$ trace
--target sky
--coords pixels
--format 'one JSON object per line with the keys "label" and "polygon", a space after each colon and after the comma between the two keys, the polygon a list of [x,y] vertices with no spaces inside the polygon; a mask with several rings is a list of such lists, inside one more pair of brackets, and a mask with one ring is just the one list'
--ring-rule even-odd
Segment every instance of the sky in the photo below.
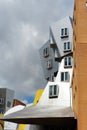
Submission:
{"label": "sky", "polygon": [[39,50],[48,39],[49,37],[49,26],[53,23],[67,16],[72,16],[73,12],[73,0],[0,0],[0,87],[7,88],[11,89],[15,91],[15,98],[22,100],[26,100],[30,98],[30,102],[32,100],[35,95],[36,90],[40,88],[44,88],[46,83],[44,77],[40,59]]}

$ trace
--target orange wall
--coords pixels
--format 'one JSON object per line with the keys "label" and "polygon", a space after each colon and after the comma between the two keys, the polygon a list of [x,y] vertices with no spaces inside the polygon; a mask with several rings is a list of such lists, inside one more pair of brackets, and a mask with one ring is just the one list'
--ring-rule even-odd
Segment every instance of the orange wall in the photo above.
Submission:
{"label": "orange wall", "polygon": [[72,88],[72,93],[73,105],[73,109],[75,113],[77,120],[77,129],[80,130],[87,130],[87,12],[86,3],[85,5],[86,0],[76,0],[74,1],[74,5],[73,22],[73,53],[74,63],[73,65],[74,69],[73,73]]}

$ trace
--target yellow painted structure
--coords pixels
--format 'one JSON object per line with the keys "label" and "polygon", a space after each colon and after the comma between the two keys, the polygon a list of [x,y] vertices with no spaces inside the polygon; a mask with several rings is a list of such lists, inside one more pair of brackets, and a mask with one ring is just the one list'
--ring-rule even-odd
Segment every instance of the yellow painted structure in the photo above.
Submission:
{"label": "yellow painted structure", "polygon": [[25,124],[20,124],[17,130],[24,130],[26,126]]}
{"label": "yellow painted structure", "polygon": [[38,102],[42,94],[44,89],[40,89],[36,91],[36,94],[34,100],[33,105],[36,105]]}
{"label": "yellow painted structure", "polygon": [[[4,123],[3,121],[0,121],[0,130],[3,130],[4,125],[3,127]],[[4,117],[3,116],[3,114],[0,114],[0,118]]]}

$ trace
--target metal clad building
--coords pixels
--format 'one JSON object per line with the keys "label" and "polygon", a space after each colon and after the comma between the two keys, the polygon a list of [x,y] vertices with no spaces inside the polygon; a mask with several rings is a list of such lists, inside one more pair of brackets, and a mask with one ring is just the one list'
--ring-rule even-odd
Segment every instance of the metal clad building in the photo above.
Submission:
{"label": "metal clad building", "polygon": [[49,40],[41,47],[40,51],[41,61],[44,73],[45,77],[48,81],[54,81],[54,79],[52,79],[56,74],[58,70],[58,63],[55,59],[55,49],[51,47],[50,46],[50,40]]}
{"label": "metal clad building", "polygon": [[4,111],[6,111],[10,108],[11,108],[13,101],[14,95],[14,91],[6,88],[0,88],[0,113],[2,114],[6,112]]}

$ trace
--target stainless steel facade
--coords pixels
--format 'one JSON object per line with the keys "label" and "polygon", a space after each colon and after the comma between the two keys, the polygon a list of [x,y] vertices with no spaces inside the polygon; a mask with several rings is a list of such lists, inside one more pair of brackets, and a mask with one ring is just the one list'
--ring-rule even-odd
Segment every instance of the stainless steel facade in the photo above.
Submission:
{"label": "stainless steel facade", "polygon": [[44,73],[45,79],[47,79],[49,81],[54,81],[54,79],[51,79],[56,76],[58,69],[58,62],[56,61],[55,54],[55,50],[57,50],[57,47],[53,48],[52,46],[51,48],[50,41],[49,39],[41,48],[40,50],[40,54],[42,66]]}
{"label": "stainless steel facade", "polygon": [[0,88],[0,112],[1,114],[5,113],[8,109],[12,107],[13,100],[14,96],[14,91],[6,88]]}

